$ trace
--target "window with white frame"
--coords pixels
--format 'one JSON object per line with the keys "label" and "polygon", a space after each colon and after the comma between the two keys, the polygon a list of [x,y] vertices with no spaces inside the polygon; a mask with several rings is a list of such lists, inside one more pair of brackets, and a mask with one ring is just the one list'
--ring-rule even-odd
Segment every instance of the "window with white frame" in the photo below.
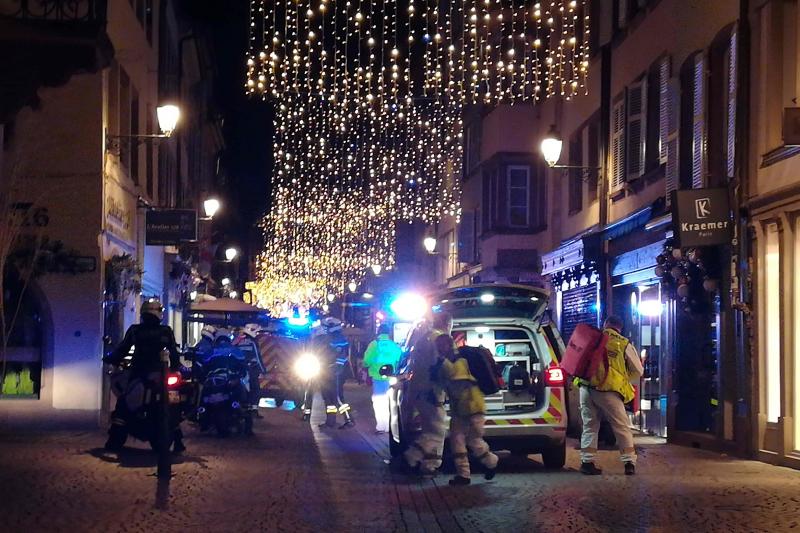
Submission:
{"label": "window with white frame", "polygon": [[764,301],[765,333],[765,380],[766,402],[765,409],[768,422],[778,423],[781,413],[781,407],[780,403],[781,393],[781,329],[780,325],[781,311],[781,287],[780,264],[781,260],[780,247],[780,233],[776,223],[768,223],[765,228],[765,282]]}
{"label": "window with white frame", "polygon": [[514,165],[507,168],[508,200],[508,225],[511,227],[525,227],[529,226],[530,220],[529,198],[530,184],[530,168],[527,166],[518,166]]}

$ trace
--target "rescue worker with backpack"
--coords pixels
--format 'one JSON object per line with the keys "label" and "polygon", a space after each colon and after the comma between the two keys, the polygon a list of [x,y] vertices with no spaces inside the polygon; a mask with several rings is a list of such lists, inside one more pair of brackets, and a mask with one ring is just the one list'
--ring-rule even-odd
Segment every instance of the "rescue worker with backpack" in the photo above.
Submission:
{"label": "rescue worker with backpack", "polygon": [[415,332],[412,341],[417,334],[419,338],[410,346],[415,355],[411,358],[410,374],[413,376],[409,383],[408,394],[411,402],[418,412],[422,431],[403,454],[405,461],[409,467],[423,475],[434,475],[442,462],[442,455],[446,433],[446,412],[444,406],[444,390],[439,377],[439,370],[443,362],[443,355],[438,353],[435,344],[437,338],[444,335],[448,337],[452,329],[452,316],[444,311],[434,315],[432,329]]}
{"label": "rescue worker with backpack", "polygon": [[[457,475],[448,482],[453,486],[470,485],[470,469],[468,451],[485,467],[485,479],[490,480],[494,478],[498,462],[498,456],[493,454],[483,437],[485,429],[485,399],[477,380],[472,374],[468,360],[460,355],[454,347],[453,339],[448,335],[441,335],[435,340],[436,348],[444,357],[440,372],[442,379],[445,383],[450,405],[450,442]],[[478,366],[483,362],[477,359],[473,366]]]}
{"label": "rescue worker with backpack", "polygon": [[624,405],[634,399],[634,391],[631,381],[636,381],[644,373],[638,353],[633,345],[621,332],[624,326],[620,317],[610,316],[605,320],[603,331],[605,346],[605,360],[598,364],[593,376],[588,379],[576,378],[575,382],[580,388],[580,409],[583,425],[581,440],[581,473],[588,475],[599,475],[603,471],[594,465],[601,421],[599,411],[607,419],[616,437],[626,475],[635,475],[636,456],[633,437]]}
{"label": "rescue worker with backpack", "polygon": [[389,336],[391,331],[388,324],[382,324],[378,330],[378,337],[369,344],[365,352],[363,363],[372,381],[372,400],[376,423],[376,434],[386,433],[389,429],[389,401],[388,397],[389,385],[388,377],[380,374],[380,369],[385,365],[391,365],[396,373],[402,354],[402,350]]}

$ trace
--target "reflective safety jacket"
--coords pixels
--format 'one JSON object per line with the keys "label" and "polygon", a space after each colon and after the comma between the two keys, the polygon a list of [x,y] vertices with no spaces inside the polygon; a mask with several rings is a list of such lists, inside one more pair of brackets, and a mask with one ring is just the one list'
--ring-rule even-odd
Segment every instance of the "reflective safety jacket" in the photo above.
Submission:
{"label": "reflective safety jacket", "polygon": [[594,377],[589,382],[589,386],[601,391],[611,391],[619,393],[626,404],[634,398],[634,390],[629,380],[629,372],[627,366],[625,352],[630,341],[614,329],[606,328],[604,332],[608,339],[606,347],[608,366],[608,372],[604,362],[599,365]]}
{"label": "reflective safety jacket", "polygon": [[453,416],[465,417],[485,413],[485,403],[484,396],[477,385],[477,380],[471,375],[467,359],[460,357],[454,361],[444,360],[441,369],[441,376],[445,383],[450,403],[451,412]]}
{"label": "reflective safety jacket", "polygon": [[365,352],[363,364],[368,370],[369,375],[373,380],[380,381],[388,380],[388,377],[380,375],[380,368],[385,365],[392,365],[394,372],[397,372],[399,362],[402,356],[402,349],[385,334],[381,334],[377,339],[372,341],[368,346]]}

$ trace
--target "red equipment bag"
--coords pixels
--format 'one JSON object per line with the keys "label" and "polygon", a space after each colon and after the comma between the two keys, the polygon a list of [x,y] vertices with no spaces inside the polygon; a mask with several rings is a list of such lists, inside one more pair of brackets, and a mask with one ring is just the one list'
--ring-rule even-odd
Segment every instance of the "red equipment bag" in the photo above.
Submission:
{"label": "red equipment bag", "polygon": [[607,337],[602,331],[589,324],[583,323],[577,325],[568,342],[561,364],[562,369],[569,375],[586,380],[590,380],[595,375],[600,364],[607,361],[606,349]]}

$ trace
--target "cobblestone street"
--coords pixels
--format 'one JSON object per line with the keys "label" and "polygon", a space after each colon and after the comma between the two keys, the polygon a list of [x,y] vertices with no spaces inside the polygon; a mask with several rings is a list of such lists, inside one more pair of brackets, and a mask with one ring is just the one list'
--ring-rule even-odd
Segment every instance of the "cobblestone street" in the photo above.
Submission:
{"label": "cobblestone street", "polygon": [[356,431],[322,430],[300,421],[297,413],[266,408],[252,438],[236,436],[223,440],[188,429],[189,454],[177,459],[171,484],[159,486],[154,477],[155,456],[138,442],[118,457],[101,450],[104,437],[101,431],[3,435],[0,439],[0,503],[0,530],[12,532],[79,531],[405,531],[788,531],[800,525],[800,472],[671,445],[640,442],[640,465],[636,477],[625,477],[613,451],[605,452],[600,463],[607,474],[588,478],[576,472],[579,462],[572,440],[565,471],[548,472],[536,461],[504,458],[499,475],[490,483],[477,476],[471,487],[456,488],[447,486],[448,474],[425,482],[390,473],[385,439],[372,435],[366,389],[351,388],[359,423]]}

